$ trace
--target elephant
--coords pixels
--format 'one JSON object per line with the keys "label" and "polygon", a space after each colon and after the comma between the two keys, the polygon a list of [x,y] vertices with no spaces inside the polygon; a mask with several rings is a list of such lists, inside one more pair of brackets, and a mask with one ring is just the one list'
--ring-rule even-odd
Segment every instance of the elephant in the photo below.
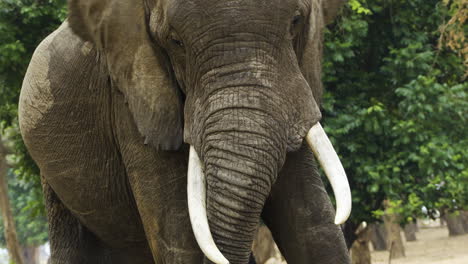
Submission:
{"label": "elephant", "polygon": [[[39,167],[48,220],[52,263],[175,264],[216,263],[249,264],[255,232],[261,222],[266,223],[287,263],[350,263],[340,224],[346,220],[351,210],[351,194],[343,168],[320,124],[322,35],[325,25],[334,19],[345,0],[68,0],[69,16],[58,29],[42,41],[34,53],[24,79],[19,102],[19,120],[21,133],[28,151]],[[323,168],[332,185],[337,203],[336,215],[318,171],[317,160]]]}

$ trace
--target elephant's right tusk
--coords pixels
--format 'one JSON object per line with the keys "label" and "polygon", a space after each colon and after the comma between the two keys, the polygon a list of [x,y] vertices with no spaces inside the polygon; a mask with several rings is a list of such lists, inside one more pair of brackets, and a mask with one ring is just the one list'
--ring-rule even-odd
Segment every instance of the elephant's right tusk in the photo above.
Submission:
{"label": "elephant's right tusk", "polygon": [[190,146],[188,170],[187,195],[188,195],[188,205],[190,220],[195,237],[200,248],[209,260],[217,264],[229,264],[229,261],[225,258],[217,247],[212,237],[206,213],[206,192],[205,177],[202,169],[201,162],[193,146]]}
{"label": "elephant's right tusk", "polygon": [[348,218],[351,212],[351,208],[352,204],[350,187],[343,167],[332,145],[325,132],[319,122],[309,130],[309,131],[306,137],[308,143],[324,171],[333,189],[337,206],[335,220],[335,224],[343,224]]}

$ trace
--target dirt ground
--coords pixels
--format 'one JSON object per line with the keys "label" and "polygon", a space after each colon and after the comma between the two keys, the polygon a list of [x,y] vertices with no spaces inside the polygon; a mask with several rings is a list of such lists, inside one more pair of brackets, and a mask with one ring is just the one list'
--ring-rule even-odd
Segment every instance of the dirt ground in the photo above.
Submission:
{"label": "dirt ground", "polygon": [[[391,264],[468,264],[468,234],[455,237],[448,237],[448,231],[446,227],[434,227],[430,228],[420,228],[420,231],[416,235],[418,240],[414,242],[404,242],[405,244],[406,258],[399,259],[391,261]],[[381,252],[372,252],[372,264],[388,264],[388,251],[383,251]]]}

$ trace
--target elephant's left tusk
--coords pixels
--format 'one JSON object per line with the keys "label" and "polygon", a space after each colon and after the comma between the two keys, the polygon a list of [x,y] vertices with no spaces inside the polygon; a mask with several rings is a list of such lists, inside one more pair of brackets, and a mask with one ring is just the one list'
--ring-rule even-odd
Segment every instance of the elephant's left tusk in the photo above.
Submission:
{"label": "elephant's left tusk", "polygon": [[205,177],[202,169],[201,162],[193,146],[190,146],[188,170],[187,195],[188,195],[188,205],[190,220],[195,237],[200,248],[209,260],[217,264],[229,264],[228,260],[225,258],[217,247],[212,237],[206,213],[206,192]]}
{"label": "elephant's left tusk", "polygon": [[319,122],[311,128],[306,137],[307,142],[311,148],[329,180],[334,192],[336,202],[337,206],[335,220],[335,224],[343,224],[348,218],[351,212],[352,201],[351,198],[351,193],[346,174],[337,154],[336,153],[332,145],[325,132]]}

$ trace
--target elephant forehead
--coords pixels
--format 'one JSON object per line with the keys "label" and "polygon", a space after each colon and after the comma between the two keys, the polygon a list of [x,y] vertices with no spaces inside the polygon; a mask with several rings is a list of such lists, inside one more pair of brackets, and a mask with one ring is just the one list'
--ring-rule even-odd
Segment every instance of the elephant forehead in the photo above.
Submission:
{"label": "elephant forehead", "polygon": [[221,21],[234,29],[237,25],[242,24],[247,21],[252,22],[252,19],[279,22],[285,19],[289,20],[290,16],[299,8],[298,0],[193,0],[189,1],[183,0],[171,0],[168,6],[167,14],[170,21],[174,23],[180,23],[189,22],[191,25],[200,27],[204,24],[209,24]]}

